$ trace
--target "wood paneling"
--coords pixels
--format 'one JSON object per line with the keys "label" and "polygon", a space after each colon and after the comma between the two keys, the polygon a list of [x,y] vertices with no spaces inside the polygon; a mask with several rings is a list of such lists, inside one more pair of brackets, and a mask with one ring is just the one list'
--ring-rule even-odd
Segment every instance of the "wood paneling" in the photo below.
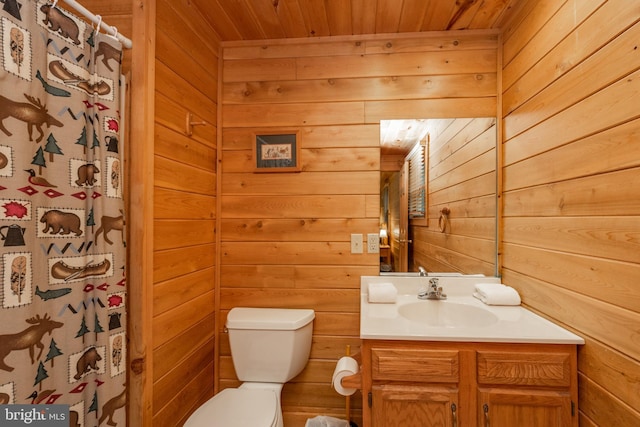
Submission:
{"label": "wood paneling", "polygon": [[[410,271],[416,271],[419,265],[430,271],[456,271],[464,273],[494,275],[496,270],[495,259],[496,225],[495,216],[496,187],[495,182],[496,136],[496,119],[486,118],[445,120],[432,131],[429,143],[427,202],[427,221],[412,221],[411,230],[413,245]],[[450,208],[449,220],[442,222],[446,227],[444,234],[439,228],[440,211],[444,208]]]}
{"label": "wood paneling", "polygon": [[505,27],[503,51],[504,178],[503,281],[519,290],[527,306],[586,337],[586,344],[579,352],[580,391],[579,404],[581,425],[613,425],[628,426],[640,424],[637,381],[640,364],[638,329],[640,322],[640,245],[640,210],[638,189],[640,182],[637,97],[640,90],[638,39],[640,32],[640,3],[615,0],[569,1],[562,3],[527,2]]}
{"label": "wood paneling", "polygon": [[[313,79],[333,79],[355,77],[391,76],[442,75],[471,72],[478,76],[479,84],[483,80],[482,73],[495,73],[496,53],[494,49],[475,50],[471,56],[470,51],[458,50],[400,53],[389,56],[385,54],[374,54],[355,56],[304,57],[296,61],[296,72],[297,78],[302,80]],[[451,90],[455,91],[457,87],[452,87]]]}
{"label": "wood paneling", "polygon": [[[83,4],[126,35],[133,34],[134,48],[125,52],[124,71],[133,66],[131,81],[132,93],[131,140],[126,142],[130,151],[127,226],[130,236],[129,268],[130,358],[132,369],[128,379],[129,393],[128,418],[131,426],[180,426],[189,414],[214,392],[215,280],[215,238],[216,204],[218,40],[211,36],[212,30],[200,12],[186,1],[146,1],[135,4],[129,0],[105,2],[89,0]],[[206,121],[208,126],[197,126],[190,137],[185,134],[186,112],[194,113],[194,121]]]}
{"label": "wood paneling", "polygon": [[[637,361],[631,359],[593,339],[587,338],[587,345],[580,348],[579,355],[579,368],[584,378],[590,378],[589,382],[593,384],[607,384],[608,394],[613,395],[627,406],[633,408],[640,408],[640,372],[637,368]],[[596,402],[585,406],[587,411],[593,413],[602,407],[602,402]]]}
{"label": "wood paneling", "polygon": [[332,266],[296,265],[271,265],[239,266],[231,265],[222,268],[221,274],[225,287],[244,287],[248,282],[253,287],[270,287],[281,288],[305,286],[307,288],[348,288],[352,289],[358,286],[360,282],[360,276],[376,274],[378,270],[377,266],[342,266],[339,270]]}
{"label": "wood paneling", "polygon": [[[237,306],[313,308],[316,312],[311,360],[303,372],[284,388],[282,401],[285,421],[291,427],[304,425],[304,414],[344,414],[344,400],[330,388],[331,371],[348,344],[359,344],[359,276],[378,273],[379,254],[350,254],[350,233],[377,233],[379,217],[380,119],[430,117],[430,113],[452,117],[495,116],[497,39],[495,32],[474,32],[472,36],[463,33],[417,36],[368,37],[267,43],[223,44],[222,131],[220,236],[220,313]],[[253,131],[299,129],[301,173],[253,173],[252,159]],[[487,193],[495,192],[495,175],[486,166],[481,154],[495,149],[495,140],[478,137],[478,149],[457,153],[460,162],[477,162],[478,175],[489,174],[494,180],[489,190],[480,183],[470,185]],[[220,335],[221,347],[219,384],[221,388],[237,385],[224,332]],[[471,177],[449,170],[455,168],[445,162],[438,171],[439,189],[456,186],[448,176],[459,174],[454,180],[463,181]],[[490,232],[485,224],[472,225],[470,217],[466,225],[459,224],[468,234],[468,240],[482,241]],[[355,420],[359,419],[361,402],[354,398]],[[458,241],[458,248],[473,244]],[[452,193],[465,194],[465,190],[457,188]]]}
{"label": "wood paneling", "polygon": [[[198,369],[191,371],[193,375],[187,379],[191,380],[178,393],[170,389],[165,392],[173,398],[155,414],[149,424],[155,427],[173,427],[184,424],[190,414],[184,410],[188,408],[197,408],[210,398],[213,393],[213,389],[210,380],[214,373],[214,361],[205,366],[200,365]],[[206,348],[198,349],[201,353],[206,353]],[[188,367],[182,366],[185,370]]]}
{"label": "wood paneling", "polygon": [[[273,3],[202,1],[177,1],[83,0],[83,4],[134,40],[134,49],[124,54],[124,71],[132,71],[131,161],[128,221],[131,267],[129,271],[132,338],[130,357],[143,372],[130,375],[129,423],[142,426],[181,425],[191,411],[214,393],[211,379],[220,364],[219,387],[235,386],[223,326],[209,308],[222,304],[302,305],[317,309],[310,366],[283,391],[286,426],[302,426],[310,414],[344,415],[344,400],[329,389],[330,371],[347,344],[357,346],[359,326],[357,299],[360,275],[377,274],[376,255],[352,255],[349,264],[338,262],[352,232],[366,233],[377,220],[379,196],[369,181],[381,164],[375,162],[380,119],[491,116],[500,106],[504,164],[497,176],[504,175],[504,281],[518,289],[529,307],[585,336],[587,343],[580,351],[580,425],[640,425],[638,331],[639,197],[638,129],[639,55],[640,5],[636,0],[501,1],[472,3],[405,1],[399,10],[386,0],[373,8],[367,1],[319,2],[282,1]],[[300,128],[303,170],[293,181],[266,173],[255,178],[249,165],[253,130],[283,127]],[[205,244],[180,244],[179,229],[217,221],[223,216],[223,243],[240,263],[216,265],[215,235]],[[443,30],[447,28],[501,28],[500,61],[495,60],[497,34],[471,31],[391,36],[348,36],[380,32]],[[182,317],[192,301],[199,301],[206,314],[175,326],[168,341],[152,326]],[[491,230],[482,220],[452,219],[452,224],[479,243]],[[261,263],[236,253],[240,248],[270,253],[284,250],[286,263]],[[261,43],[227,42],[224,47],[224,80],[218,100],[218,44],[218,40],[272,39]],[[183,134],[187,110],[211,125],[195,127],[192,139]],[[490,205],[484,197],[467,206],[450,204],[458,212],[485,212]],[[207,285],[219,273],[225,302],[212,300],[218,290]],[[441,191],[434,193],[429,216],[436,217],[438,204],[448,200]],[[224,135],[218,136],[218,102],[224,103]],[[214,329],[220,337],[221,360],[213,360]],[[492,175],[473,181],[472,188],[487,188]],[[332,38],[279,40],[273,38],[338,35]],[[221,203],[215,191],[219,178],[226,182]],[[172,377],[181,381],[181,391],[166,387]],[[154,229],[172,231],[154,241]],[[314,260],[315,249],[322,248],[322,261]],[[197,361],[198,369],[189,371],[189,361]],[[216,160],[229,168],[219,173]],[[497,99],[493,84],[503,88]],[[296,241],[305,252],[296,254]],[[496,62],[504,65],[497,76]]]}
{"label": "wood paneling", "polygon": [[[215,263],[216,219],[217,144],[216,140],[217,100],[218,43],[208,35],[211,29],[198,10],[188,3],[157,0],[157,20],[155,92],[154,203],[154,260],[153,317],[151,328],[154,362],[152,401],[154,425],[179,425],[200,403],[214,393],[215,350],[216,267]],[[189,112],[194,115],[193,121],[205,121],[207,125],[194,127],[192,136],[186,134],[186,116]]]}
{"label": "wood paneling", "polygon": [[[494,74],[489,73],[481,74],[457,74],[449,75],[444,72],[440,73],[434,69],[434,75],[427,79],[423,76],[396,76],[385,78],[376,77],[354,78],[347,77],[326,79],[321,76],[308,80],[266,82],[262,81],[255,83],[241,83],[225,85],[224,101],[231,103],[263,102],[274,99],[274,93],[282,103],[297,102],[346,101],[356,99],[390,100],[458,97],[462,94],[475,92],[479,95],[491,96],[495,94],[496,83]],[[370,89],[372,84],[378,88],[374,93]]]}
{"label": "wood paneling", "polygon": [[[155,353],[153,374],[155,381],[161,379],[168,373],[174,370],[175,366],[179,364],[181,360],[184,356],[184,352],[175,351],[176,348],[188,349],[192,352],[200,352],[201,347],[207,345],[213,345],[213,338],[215,331],[210,329],[210,325],[214,323],[213,314],[193,325],[186,333],[180,335],[173,340],[168,341],[156,349]],[[213,385],[209,380],[209,384],[202,384],[203,389],[213,390]],[[207,329],[207,333],[203,334],[201,329]]]}
{"label": "wood paneling", "polygon": [[357,35],[384,33],[454,30],[462,29],[466,30],[498,28],[503,16],[512,6],[518,4],[517,0],[451,1],[426,2],[418,0],[378,0],[374,2],[366,0],[305,1],[301,0],[271,1],[261,1],[243,0],[238,1],[208,0],[194,0],[193,3],[199,7],[211,23],[216,34],[223,40],[261,40],[305,37]]}

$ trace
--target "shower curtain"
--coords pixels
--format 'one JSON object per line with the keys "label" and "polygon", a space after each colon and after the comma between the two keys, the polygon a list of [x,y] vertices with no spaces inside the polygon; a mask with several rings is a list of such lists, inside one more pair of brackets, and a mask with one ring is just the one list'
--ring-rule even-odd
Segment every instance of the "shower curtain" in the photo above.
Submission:
{"label": "shower curtain", "polygon": [[126,378],[126,294],[122,148],[120,130],[124,113],[120,104],[122,47],[114,37],[100,33],[91,25],[54,4],[33,0],[3,0],[0,15],[1,64],[0,77],[0,258],[1,265],[0,350],[0,404],[69,404],[70,426],[125,426]]}

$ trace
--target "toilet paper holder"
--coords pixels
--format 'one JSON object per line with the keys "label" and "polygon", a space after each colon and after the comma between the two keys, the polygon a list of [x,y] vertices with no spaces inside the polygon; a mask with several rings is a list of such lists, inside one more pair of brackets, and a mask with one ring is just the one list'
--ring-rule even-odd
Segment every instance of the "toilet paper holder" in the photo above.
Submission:
{"label": "toilet paper holder", "polygon": [[[362,391],[363,386],[362,383],[361,369],[358,369],[358,372],[352,375],[345,376],[340,379],[340,384],[343,389],[353,389]],[[345,413],[347,421],[352,425],[351,420],[351,396],[347,395],[345,398]],[[353,355],[351,355],[351,346],[347,344],[346,349],[346,356],[352,358],[356,361],[358,366],[361,367],[362,363],[360,351]]]}
{"label": "toilet paper holder", "polygon": [[342,386],[341,387],[361,390],[362,388],[362,379],[361,372],[358,372],[358,373],[348,376],[342,378],[340,382]]}
{"label": "toilet paper holder", "polygon": [[[360,369],[357,373],[341,378],[340,383],[343,388],[348,388],[353,389],[362,390],[362,377]],[[351,346],[347,344],[345,355],[354,359],[355,359],[360,367],[362,363],[360,351],[352,355],[351,352]]]}

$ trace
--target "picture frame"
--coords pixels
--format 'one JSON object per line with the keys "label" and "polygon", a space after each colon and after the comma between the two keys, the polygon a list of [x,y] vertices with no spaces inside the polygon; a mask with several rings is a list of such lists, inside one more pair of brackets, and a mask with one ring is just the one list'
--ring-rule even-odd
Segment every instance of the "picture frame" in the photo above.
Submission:
{"label": "picture frame", "polygon": [[301,168],[300,163],[300,155],[299,132],[287,130],[288,131],[259,132],[254,134],[253,151],[253,158],[254,172],[300,172]]}

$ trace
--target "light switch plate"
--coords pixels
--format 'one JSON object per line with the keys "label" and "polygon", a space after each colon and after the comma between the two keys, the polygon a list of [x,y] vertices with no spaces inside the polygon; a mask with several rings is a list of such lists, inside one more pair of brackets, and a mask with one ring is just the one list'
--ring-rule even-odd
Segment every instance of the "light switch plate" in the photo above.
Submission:
{"label": "light switch plate", "polygon": [[362,254],[363,252],[363,234],[351,234],[351,253],[354,254]]}
{"label": "light switch plate", "polygon": [[367,235],[367,252],[370,253],[379,253],[379,243],[380,239],[379,234],[375,233],[370,233],[368,234]]}

